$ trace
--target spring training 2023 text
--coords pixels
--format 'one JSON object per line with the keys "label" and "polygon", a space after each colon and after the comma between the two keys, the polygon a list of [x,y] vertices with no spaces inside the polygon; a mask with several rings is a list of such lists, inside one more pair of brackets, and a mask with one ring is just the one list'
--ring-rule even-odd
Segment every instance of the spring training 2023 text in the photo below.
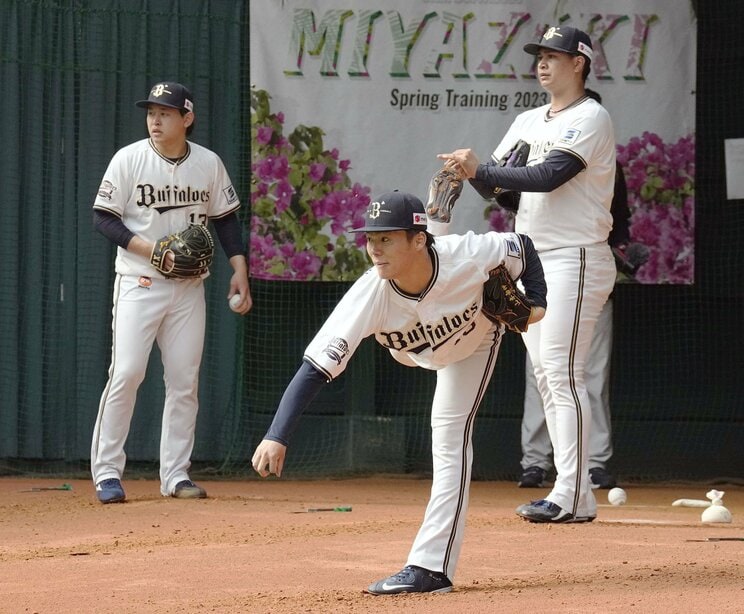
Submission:
{"label": "spring training 2023 text", "polygon": [[[426,110],[437,111],[442,107],[452,109],[491,109],[505,112],[510,106],[510,95],[493,93],[488,90],[479,93],[472,90],[466,93],[460,93],[450,87],[441,92],[428,92],[418,89],[414,92],[406,92],[394,87],[390,92],[389,105],[399,110]],[[514,108],[533,108],[548,103],[546,92],[530,92],[526,91],[514,93]]]}

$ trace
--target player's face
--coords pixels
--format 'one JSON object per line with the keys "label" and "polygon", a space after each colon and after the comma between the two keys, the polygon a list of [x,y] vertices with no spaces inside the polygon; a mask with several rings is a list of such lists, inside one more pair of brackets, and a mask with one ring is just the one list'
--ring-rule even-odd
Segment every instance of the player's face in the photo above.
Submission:
{"label": "player's face", "polygon": [[417,250],[417,242],[409,239],[406,231],[402,230],[383,232],[366,232],[367,244],[367,252],[380,277],[384,279],[400,279],[410,273],[412,259]]}
{"label": "player's face", "polygon": [[147,127],[152,141],[159,145],[163,145],[167,146],[181,141],[185,138],[186,130],[193,120],[192,112],[182,116],[179,110],[173,108],[154,104],[148,105],[147,116]]}
{"label": "player's face", "polygon": [[541,49],[537,55],[537,65],[536,70],[538,79],[542,87],[551,93],[557,93],[563,88],[572,84],[576,73],[576,67],[579,66],[579,74],[581,74],[580,58],[571,54],[545,49]]}

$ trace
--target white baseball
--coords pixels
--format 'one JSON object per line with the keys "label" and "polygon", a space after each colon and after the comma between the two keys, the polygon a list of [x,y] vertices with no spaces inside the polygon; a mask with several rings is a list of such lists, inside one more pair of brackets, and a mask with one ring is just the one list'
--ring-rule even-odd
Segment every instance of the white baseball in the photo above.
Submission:
{"label": "white baseball", "polygon": [[607,495],[609,503],[616,506],[622,505],[627,502],[627,494],[622,488],[616,487],[610,490]]}
{"label": "white baseball", "polygon": [[241,300],[241,296],[238,294],[234,294],[229,301],[229,305],[232,310],[236,311],[237,307]]}

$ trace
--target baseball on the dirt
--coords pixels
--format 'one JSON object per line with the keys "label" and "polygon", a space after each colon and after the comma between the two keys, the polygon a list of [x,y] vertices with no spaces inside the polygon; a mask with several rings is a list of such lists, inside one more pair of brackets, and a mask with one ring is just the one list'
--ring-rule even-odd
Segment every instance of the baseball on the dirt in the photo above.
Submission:
{"label": "baseball on the dirt", "polygon": [[608,500],[610,504],[618,506],[627,503],[627,494],[622,488],[616,487],[611,489],[608,493]]}
{"label": "baseball on the dirt", "polygon": [[234,294],[229,301],[229,305],[232,310],[234,311],[238,308],[237,307],[241,300],[241,296],[238,294]]}

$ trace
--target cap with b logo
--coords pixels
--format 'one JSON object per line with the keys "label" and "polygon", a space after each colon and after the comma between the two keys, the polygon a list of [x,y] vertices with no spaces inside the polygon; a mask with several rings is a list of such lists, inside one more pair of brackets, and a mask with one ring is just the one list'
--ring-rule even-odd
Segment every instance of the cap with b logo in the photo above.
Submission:
{"label": "cap with b logo", "polygon": [[528,54],[537,55],[541,49],[547,49],[559,51],[571,54],[581,54],[591,62],[593,55],[593,50],[590,37],[584,32],[576,28],[569,26],[555,26],[547,29],[538,43],[528,43],[523,48]]}
{"label": "cap with b logo", "polygon": [[427,218],[422,201],[414,195],[397,191],[380,194],[370,203],[364,216],[365,220],[365,226],[352,230],[352,232],[381,232],[399,230],[414,230],[427,231]]}
{"label": "cap with b logo", "polygon": [[194,112],[193,98],[190,91],[184,86],[179,83],[173,82],[160,82],[153,86],[146,100],[137,101],[135,105],[139,107],[146,107],[151,104],[156,104],[190,112]]}

